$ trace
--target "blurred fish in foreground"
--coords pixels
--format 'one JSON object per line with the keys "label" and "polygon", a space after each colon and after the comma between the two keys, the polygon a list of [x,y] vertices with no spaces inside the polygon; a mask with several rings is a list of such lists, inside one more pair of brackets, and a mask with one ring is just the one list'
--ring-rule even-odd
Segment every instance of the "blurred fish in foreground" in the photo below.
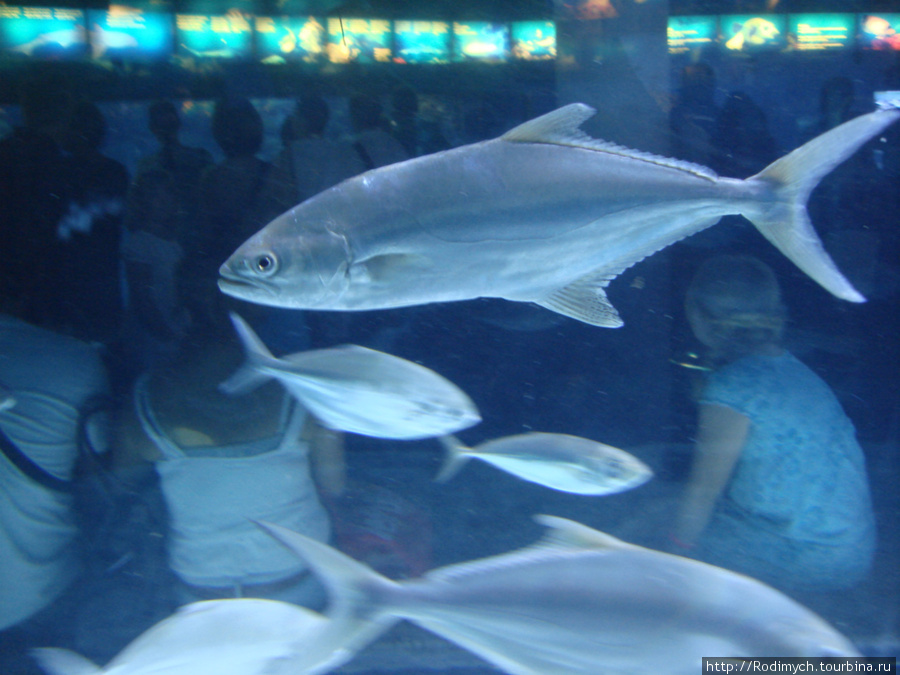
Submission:
{"label": "blurred fish in foreground", "polygon": [[232,313],[231,319],[247,353],[247,364],[219,386],[224,393],[239,394],[259,386],[271,378],[276,379],[328,428],[382,438],[411,440],[438,436],[470,427],[481,420],[476,406],[466,394],[452,383],[428,368],[395,356],[356,345],[348,345],[293,354],[282,358],[274,357],[244,320]]}
{"label": "blurred fish in foreground", "polygon": [[174,614],[144,632],[103,668],[69,650],[54,648],[36,649],[31,653],[48,675],[299,675],[303,673],[324,672],[349,659],[354,652],[344,650],[347,646],[360,648],[380,634],[381,628],[375,623],[357,622],[357,633],[349,633],[344,626],[339,636],[332,631],[330,621],[316,612],[287,603],[260,599],[241,598],[198,602],[184,606]]}
{"label": "blurred fish in foreground", "polygon": [[259,524],[302,557],[324,581],[331,595],[328,617],[352,635],[367,627],[407,619],[473,652],[503,670],[516,675],[593,675],[597,673],[693,675],[701,670],[702,656],[858,656],[852,644],[821,618],[778,591],[751,578],[696,561],[629,544],[576,522],[552,516],[538,516],[536,520],[550,529],[546,536],[534,545],[506,554],[437,569],[416,580],[393,582],[333,548],[279,526]]}
{"label": "blurred fish in foreground", "polygon": [[628,268],[669,245],[716,224],[723,215],[741,214],[803,271],[836,297],[855,302],[865,300],[835,266],[812,227],[804,204],[821,178],[900,117],[897,109],[883,109],[857,117],[813,139],[746,180],[719,177],[707,167],[635,151],[590,137],[578,128],[596,112],[587,105],[574,103],[522,124],[498,138],[378,168],[342,182],[287,211],[243,243],[220,268],[219,288],[225,293],[255,303],[300,309],[359,311],[492,297],[537,304],[558,313],[596,326],[617,327],[623,323],[604,292],[609,283]]}
{"label": "blurred fish in foreground", "polygon": [[652,476],[652,470],[637,458],[622,450],[596,441],[564,434],[534,432],[494,439],[470,449],[453,436],[443,436],[439,439],[446,452],[446,460],[435,480],[442,482],[450,479],[472,458],[479,459],[527,481],[565,492],[590,495],[607,495],[632,489],[648,481]]}

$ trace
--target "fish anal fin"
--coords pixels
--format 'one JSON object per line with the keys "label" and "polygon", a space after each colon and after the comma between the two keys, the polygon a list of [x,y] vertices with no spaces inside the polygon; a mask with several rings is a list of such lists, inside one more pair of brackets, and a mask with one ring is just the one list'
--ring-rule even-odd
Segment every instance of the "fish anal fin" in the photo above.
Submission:
{"label": "fish anal fin", "polygon": [[619,549],[628,548],[633,546],[617,538],[574,521],[556,516],[542,514],[534,515],[534,519],[538,524],[548,527],[548,532],[535,546],[546,548],[556,547],[590,549]]}
{"label": "fish anal fin", "polygon": [[555,312],[592,325],[611,328],[621,327],[623,323],[618,313],[607,298],[604,288],[612,278],[606,274],[592,273],[556,291],[546,298],[535,301],[538,305]]}

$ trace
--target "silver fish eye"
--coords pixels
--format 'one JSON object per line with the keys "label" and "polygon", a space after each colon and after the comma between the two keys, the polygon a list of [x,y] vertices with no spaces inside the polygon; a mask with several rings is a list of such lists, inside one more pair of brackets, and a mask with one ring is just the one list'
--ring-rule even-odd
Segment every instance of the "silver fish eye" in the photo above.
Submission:
{"label": "silver fish eye", "polygon": [[274,254],[269,252],[258,255],[253,261],[252,266],[255,272],[262,276],[270,276],[278,270],[278,260]]}

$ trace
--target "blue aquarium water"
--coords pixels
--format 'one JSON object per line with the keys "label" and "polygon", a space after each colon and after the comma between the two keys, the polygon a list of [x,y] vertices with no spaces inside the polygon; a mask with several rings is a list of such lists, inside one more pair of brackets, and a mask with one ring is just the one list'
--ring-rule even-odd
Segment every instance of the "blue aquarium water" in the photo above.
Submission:
{"label": "blue aquarium water", "polygon": [[837,10],[805,2],[500,1],[453,6],[383,2],[357,12],[331,3],[203,3],[174,7],[3,7],[0,28],[0,675],[114,673],[697,673],[701,657],[898,656],[900,591],[898,342],[900,126],[899,15],[859,0]]}

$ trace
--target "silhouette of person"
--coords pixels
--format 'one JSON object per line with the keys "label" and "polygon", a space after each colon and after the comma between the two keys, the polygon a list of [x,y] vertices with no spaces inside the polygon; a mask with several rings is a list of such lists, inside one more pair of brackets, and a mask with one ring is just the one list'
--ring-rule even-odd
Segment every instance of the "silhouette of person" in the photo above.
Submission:
{"label": "silhouette of person", "polygon": [[58,279],[56,269],[60,256],[60,244],[57,237],[57,226],[68,209],[69,175],[70,166],[65,157],[62,146],[72,105],[72,98],[64,82],[52,77],[25,80],[21,94],[21,103],[24,123],[0,142],[0,248],[4,253],[4,261],[0,269],[0,293],[7,301],[15,303],[15,313],[31,323],[45,323],[60,311],[55,296]]}
{"label": "silhouette of person", "polygon": [[769,131],[765,112],[748,96],[740,91],[729,94],[716,121],[712,137],[713,152],[709,165],[721,175],[738,178],[746,178],[759,172],[778,157],[779,153],[774,139]]}
{"label": "silhouette of person", "polygon": [[673,134],[672,143],[673,155],[678,158],[708,166],[713,153],[713,136],[719,114],[719,109],[715,102],[716,82],[715,73],[707,63],[700,62],[683,68],[681,74],[681,83],[677,98],[669,116],[670,128]]}
{"label": "silhouette of person", "polygon": [[125,272],[127,300],[123,346],[127,347],[126,361],[135,376],[157,361],[173,357],[179,343],[192,325],[182,286],[180,268],[186,253],[179,236],[184,226],[173,174],[159,168],[145,170],[137,176],[129,192],[121,256]]}
{"label": "silhouette of person", "polygon": [[415,90],[408,86],[401,86],[393,91],[391,97],[391,106],[392,110],[391,129],[394,136],[401,144],[409,157],[414,157],[450,149],[450,144],[442,133],[437,120],[426,118],[420,111],[419,98]]}
{"label": "silhouette of person", "polygon": [[136,173],[138,177],[146,171],[161,170],[169,173],[172,177],[178,199],[178,215],[185,228],[177,234],[179,241],[186,250],[195,250],[190,224],[194,223],[198,210],[200,177],[204,170],[214,162],[210,153],[204,149],[186,146],[180,142],[179,135],[181,120],[176,106],[169,100],[159,100],[148,106],[148,125],[151,132],[156,138],[160,146],[158,151],[142,159],[139,163]]}
{"label": "silhouette of person", "polygon": [[106,122],[100,109],[92,101],[80,101],[73,109],[64,146],[68,152],[70,198],[69,209],[58,225],[58,234],[65,242],[65,254],[60,258],[58,274],[67,281],[58,287],[58,301],[71,313],[80,313],[71,320],[77,325],[91,328],[78,332],[85,337],[108,344],[119,337],[123,308],[119,262],[123,217],[129,185],[129,176],[126,168],[119,162],[103,155],[100,151],[106,132]]}
{"label": "silhouette of person", "polygon": [[353,146],[360,157],[366,170],[381,167],[408,159],[409,155],[398,140],[385,130],[387,122],[383,114],[382,106],[378,98],[369,94],[359,93],[351,97],[349,101],[350,118],[355,137]]}
{"label": "silhouette of person", "polygon": [[119,218],[123,190],[128,181],[123,167],[99,154],[105,126],[101,112],[87,102],[75,107],[65,83],[49,76],[24,82],[22,101],[25,124],[0,142],[0,245],[6,256],[0,270],[0,295],[15,303],[15,313],[31,323],[58,327],[82,339],[109,342],[116,337],[121,309],[118,275]]}
{"label": "silhouette of person", "polygon": [[744,256],[720,256],[708,260],[699,268],[687,292],[686,311],[693,333],[707,349],[713,369],[699,394],[699,417],[694,463],[672,536],[680,552],[755,577],[783,590],[824,590],[850,587],[862,580],[869,571],[875,547],[875,526],[864,459],[854,428],[831,389],[816,374],[782,347],[781,340],[786,314],[775,273],[757,259]]}
{"label": "silhouette of person", "polygon": [[199,207],[199,183],[203,171],[213,163],[212,156],[204,149],[185,146],[178,140],[181,121],[177,108],[169,100],[159,100],[148,106],[148,126],[160,145],[159,151],[140,160],[128,198],[122,251],[128,294],[126,346],[131,350],[130,360],[138,373],[149,365],[171,357],[192,323],[185,281],[180,265],[187,255],[198,251],[201,229],[196,226]]}
{"label": "silhouette of person", "polygon": [[325,134],[330,117],[329,105],[322,97],[314,94],[306,94],[298,100],[290,125],[292,139],[278,156],[265,188],[263,221],[269,220],[320,192],[364,171],[365,167],[350,143],[328,139]]}
{"label": "silhouette of person", "polygon": [[221,99],[215,104],[212,120],[212,135],[226,157],[221,163],[206,168],[200,179],[198,232],[195,238],[196,250],[186,252],[192,260],[191,273],[183,278],[192,316],[196,322],[224,316],[224,296],[218,290],[216,283],[218,269],[237,247],[266,223],[257,222],[261,195],[272,164],[256,157],[263,144],[263,120],[253,104],[247,98]]}

